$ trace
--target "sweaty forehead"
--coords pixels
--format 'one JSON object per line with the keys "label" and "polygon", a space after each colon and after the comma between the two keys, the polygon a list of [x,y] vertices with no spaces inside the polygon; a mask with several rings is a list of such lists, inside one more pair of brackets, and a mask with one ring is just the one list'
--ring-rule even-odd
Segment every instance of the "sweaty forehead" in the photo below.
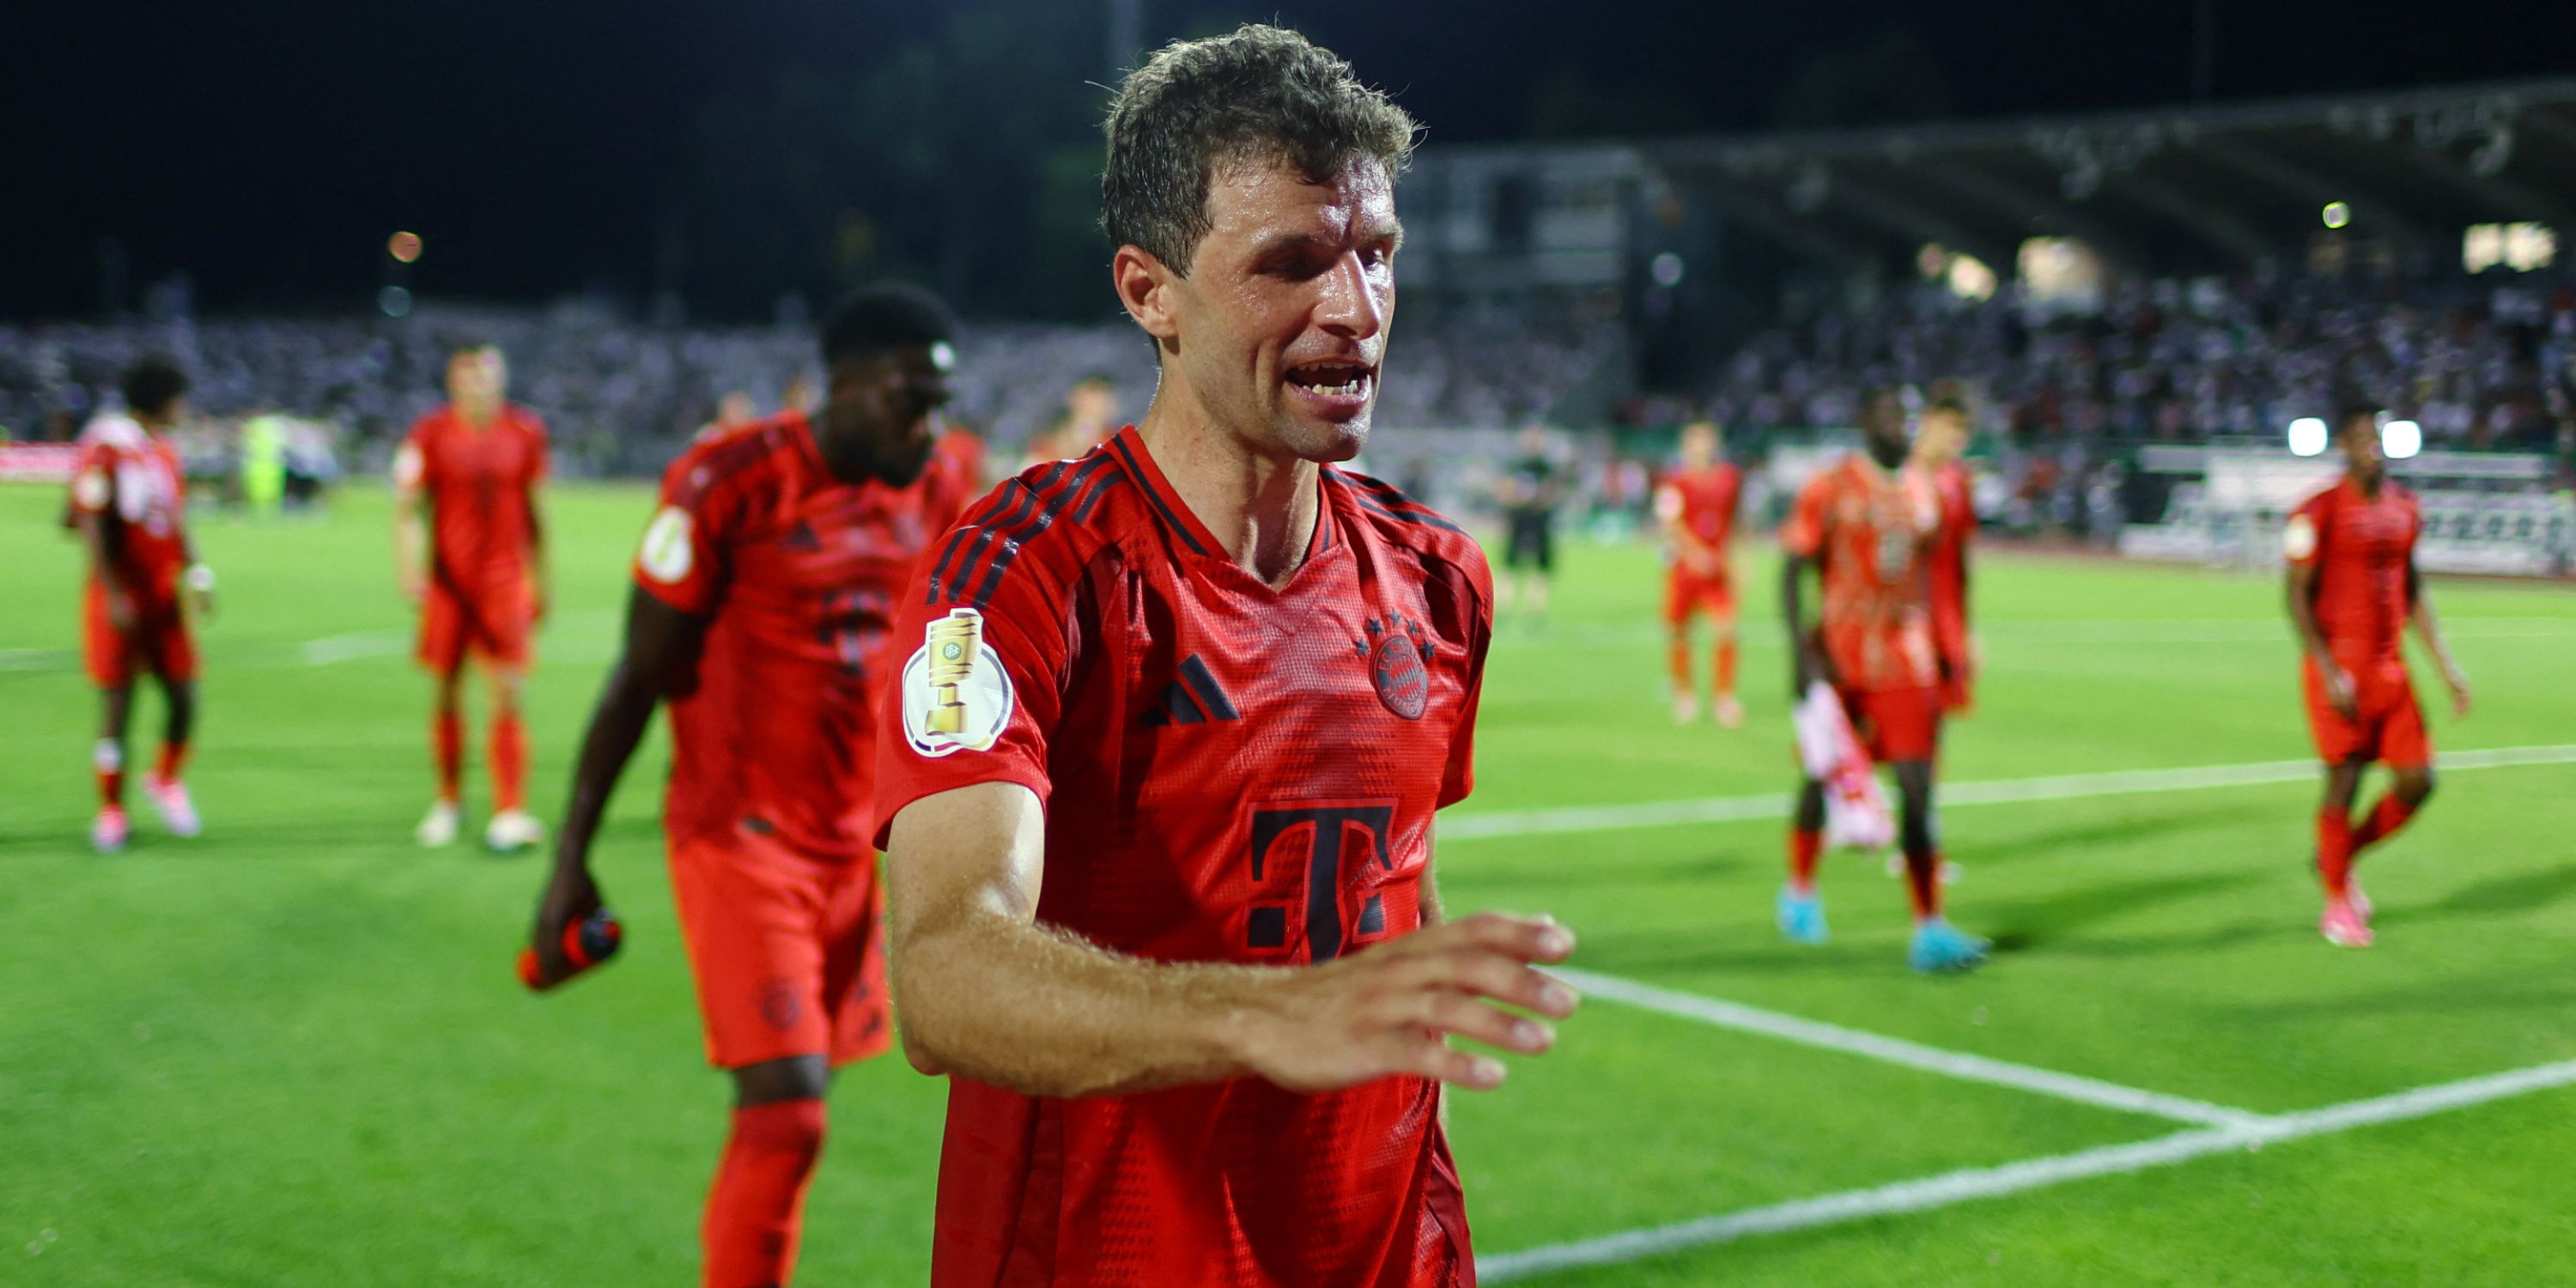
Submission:
{"label": "sweaty forehead", "polygon": [[1293,165],[1280,160],[1244,158],[1221,164],[1211,173],[1208,206],[1213,236],[1267,239],[1278,235],[1359,239],[1393,234],[1399,227],[1395,214],[1392,181],[1383,164],[1373,159],[1355,158],[1334,175],[1320,181],[1310,180]]}

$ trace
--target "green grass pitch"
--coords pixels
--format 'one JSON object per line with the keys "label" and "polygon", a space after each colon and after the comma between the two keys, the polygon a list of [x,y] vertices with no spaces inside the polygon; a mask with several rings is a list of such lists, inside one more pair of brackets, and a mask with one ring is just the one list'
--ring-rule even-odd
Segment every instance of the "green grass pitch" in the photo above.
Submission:
{"label": "green grass pitch", "polygon": [[[0,1261],[12,1286],[692,1283],[698,1206],[723,1130],[726,1085],[704,1066],[655,830],[659,743],[630,772],[597,859],[631,940],[617,965],[553,997],[527,996],[509,974],[541,875],[540,861],[414,848],[408,834],[427,798],[426,683],[409,665],[381,494],[358,486],[320,523],[200,522],[200,544],[224,575],[222,612],[200,635],[207,663],[194,783],[207,835],[176,843],[139,807],[132,850],[110,861],[85,851],[93,699],[76,667],[77,548],[52,526],[53,489],[0,487]],[[1924,981],[1903,969],[1903,894],[1872,856],[1832,855],[1824,877],[1835,942],[1802,950],[1769,928],[1782,844],[1776,818],[1496,836],[1476,815],[1776,794],[1788,786],[1785,679],[1766,557],[1748,555],[1744,730],[1673,726],[1664,697],[1652,552],[1572,543],[1553,621],[1507,623],[1493,653],[1479,733],[1479,785],[1438,858],[1449,907],[1552,910],[1582,934],[1581,969],[1992,1059],[2274,1116],[2576,1058],[2576,764],[2452,771],[2426,815],[2362,868],[2381,909],[2378,948],[2340,953],[2318,940],[2308,859],[2312,779],[2092,796],[2084,774],[2300,760],[2308,752],[2275,583],[2242,575],[2002,553],[1982,563],[1977,591],[1989,672],[1975,718],[1952,729],[1945,775],[1960,785],[2076,775],[2061,799],[1950,808],[1954,919],[2004,945],[1981,975]],[[1544,1284],[2524,1284],[2559,1280],[2576,1237],[2576,1087],[2153,1167],[1529,1278]],[[2190,1126],[1595,1000],[1499,1092],[1454,1099],[1454,1132],[1485,1257],[1916,1179],[2153,1140]],[[923,1281],[943,1088],[888,1059],[840,1078],[799,1281],[886,1284]],[[2481,702],[2468,721],[2430,715],[2445,751],[2576,744],[2576,598],[2560,587],[2437,582],[2437,595]],[[552,817],[613,639],[628,550],[649,505],[642,489],[563,487],[551,502],[559,604],[531,690],[539,810]],[[485,809],[478,719],[468,824]],[[138,710],[138,760],[159,717],[150,698]]]}

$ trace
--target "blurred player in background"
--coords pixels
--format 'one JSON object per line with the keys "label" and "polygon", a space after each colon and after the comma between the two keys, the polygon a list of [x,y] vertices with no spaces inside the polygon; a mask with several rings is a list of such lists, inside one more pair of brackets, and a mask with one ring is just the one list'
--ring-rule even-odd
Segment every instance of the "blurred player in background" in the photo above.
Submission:
{"label": "blurred player in background", "polygon": [[1698,716],[1698,701],[1691,668],[1691,622],[1704,609],[1712,620],[1714,633],[1713,717],[1727,729],[1741,726],[1744,714],[1735,689],[1738,659],[1737,608],[1731,568],[1731,539],[1744,484],[1741,469],[1722,459],[1722,436],[1716,423],[1702,420],[1683,427],[1678,468],[1655,492],[1655,510],[1663,525],[1669,560],[1664,613],[1669,632],[1668,660],[1676,723],[1688,723]]}
{"label": "blurred player in background", "polygon": [[1064,408],[1056,419],[1031,439],[1025,452],[1024,467],[1077,458],[1109,439],[1118,429],[1119,396],[1116,384],[1107,375],[1093,374],[1079,379],[1066,395]]}
{"label": "blurred player in background", "polygon": [[670,466],[633,570],[624,649],[591,720],[533,939],[546,976],[563,976],[562,932],[602,906],[587,857],[600,817],[658,702],[669,702],[676,750],[662,815],[673,886],[698,991],[709,1060],[731,1073],[736,1091],[732,1130],[703,1216],[704,1285],[746,1288],[787,1282],[798,1250],[803,1198],[823,1141],[828,1074],[837,1065],[883,1053],[890,1037],[870,807],[876,755],[874,698],[888,678],[878,653],[922,550],[946,525],[925,507],[955,508],[955,487],[934,472],[939,408],[949,400],[955,324],[937,298],[906,288],[875,288],[848,298],[823,323],[827,399],[814,418],[794,409],[695,444]]}
{"label": "blurred player in background", "polygon": [[[1942,709],[1924,558],[1938,527],[1938,508],[1927,487],[1909,485],[1904,473],[1910,446],[1902,390],[1873,391],[1862,407],[1866,452],[1853,454],[1807,483],[1782,530],[1784,619],[1794,659],[1793,702],[1819,680],[1832,686],[1875,761],[1893,764],[1902,799],[1900,842],[1915,923],[1908,962],[1926,973],[1970,969],[1982,963],[1991,945],[1952,927],[1943,916],[1932,791]],[[1779,899],[1778,918],[1783,933],[1800,942],[1822,943],[1828,935],[1815,875],[1823,846],[1824,785],[1803,779],[1790,837],[1790,878]],[[1821,622],[1809,627],[1804,582],[1811,565],[1821,580]]]}
{"label": "blurred player in background", "polygon": [[164,694],[166,724],[158,760],[144,787],[171,835],[197,836],[201,823],[182,780],[194,720],[197,661],[185,600],[199,613],[212,612],[213,573],[197,559],[185,523],[186,491],[180,461],[165,435],[185,416],[187,376],[171,359],[155,356],[140,361],[121,377],[126,414],[103,416],[83,430],[71,485],[71,516],[87,553],[83,630],[86,670],[102,696],[102,721],[92,757],[102,801],[91,831],[92,844],[101,854],[122,851],[131,832],[123,804],[127,734],[135,676],[151,674]]}
{"label": "blurred player in background", "polygon": [[[2447,651],[2413,553],[2424,521],[2415,494],[2387,479],[2378,406],[2354,398],[2338,406],[2336,423],[2347,472],[2335,485],[2306,500],[2294,513],[2285,530],[2288,611],[2303,650],[2303,685],[2312,736],[2328,772],[2317,824],[2316,863],[2327,900],[2319,930],[2331,944],[2364,948],[2372,942],[2371,907],[2351,874],[2359,854],[2403,828],[2434,790],[2433,751],[2402,651],[2401,636],[2410,624],[2440,669],[2457,715],[2466,715],[2472,698],[2468,681]],[[2386,763],[2395,780],[2357,826],[2351,816],[2363,771],[2374,760]]]}
{"label": "blurred player in background", "polygon": [[1492,1087],[1501,1064],[1445,1045],[1449,1033],[1522,1054],[1550,1045],[1544,1025],[1483,1004],[1486,997],[1560,1017],[1574,998],[1527,964],[1568,954],[1572,936],[1550,922],[1484,915],[1446,923],[1432,881],[1431,814],[1469,791],[1473,719],[1491,632],[1490,577],[1473,539],[1390,487],[1334,468],[1365,446],[1395,301],[1393,181],[1413,143],[1412,120],[1294,32],[1259,26],[1164,48],[1126,80],[1110,119],[1104,198],[1121,303],[1157,345],[1161,378],[1147,416],[1080,460],[1035,467],[971,509],[906,596],[898,638],[922,643],[886,706],[881,781],[895,965],[907,1052],[921,1069],[951,1074],[931,1279],[942,1288],[1004,1283],[1463,1286],[1475,1275],[1459,1184],[1438,1113],[1440,1079]]}
{"label": "blurred player in background", "polygon": [[1966,715],[1971,708],[1978,653],[1971,633],[1969,606],[1970,548],[1977,526],[1970,475],[1962,460],[1970,432],[1970,413],[1963,391],[1947,381],[1936,383],[1921,415],[1911,458],[1937,506],[1938,524],[1928,555],[1929,597],[1934,648],[1939,667],[1942,708],[1950,716]]}
{"label": "blurred player in background", "polygon": [[1519,437],[1520,454],[1511,464],[1500,482],[1498,498],[1506,515],[1508,533],[1505,562],[1511,581],[1500,602],[1503,613],[1512,614],[1524,607],[1543,625],[1548,609],[1553,571],[1555,513],[1569,493],[1564,469],[1551,454],[1547,431],[1540,425],[1524,427]]}
{"label": "blurred player in background", "polygon": [[417,421],[395,459],[398,579],[405,595],[422,609],[417,658],[434,677],[433,744],[438,793],[415,833],[424,846],[448,845],[458,835],[464,750],[463,675],[468,659],[479,660],[486,678],[490,720],[488,753],[496,799],[484,840],[495,851],[525,850],[543,840],[544,826],[524,808],[530,750],[521,711],[524,680],[533,656],[533,635],[548,600],[539,494],[547,472],[547,438],[536,415],[504,400],[508,370],[501,352],[489,344],[468,341],[450,349],[445,378],[450,401]]}

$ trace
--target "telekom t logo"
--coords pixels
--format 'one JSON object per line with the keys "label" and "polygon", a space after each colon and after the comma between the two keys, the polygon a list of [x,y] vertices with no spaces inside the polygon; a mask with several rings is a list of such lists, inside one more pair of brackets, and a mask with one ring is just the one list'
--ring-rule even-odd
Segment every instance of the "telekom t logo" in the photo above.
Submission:
{"label": "telekom t logo", "polygon": [[1375,862],[1388,873],[1395,869],[1388,842],[1394,810],[1393,800],[1299,803],[1257,806],[1252,810],[1249,861],[1253,890],[1245,923],[1244,946],[1257,953],[1285,953],[1302,937],[1317,964],[1337,957],[1351,939],[1381,935],[1388,929],[1380,895],[1371,894],[1350,926],[1343,925],[1340,899],[1344,873],[1357,871],[1349,865]]}

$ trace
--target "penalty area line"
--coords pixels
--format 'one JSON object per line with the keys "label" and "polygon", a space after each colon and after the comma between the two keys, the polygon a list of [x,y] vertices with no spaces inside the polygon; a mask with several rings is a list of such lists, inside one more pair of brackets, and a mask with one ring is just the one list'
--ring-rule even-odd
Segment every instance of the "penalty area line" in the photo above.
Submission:
{"label": "penalty area line", "polygon": [[[2304,759],[2036,777],[1939,785],[1935,799],[1942,807],[2034,802],[2314,781],[2323,770],[2316,760]],[[1787,818],[1792,802],[1787,792],[1469,815],[1440,821],[1436,836],[1441,843],[1650,827]],[[2458,751],[2439,755],[2436,767],[2447,771],[2576,763],[2576,743]]]}
{"label": "penalty area line", "polygon": [[1947,1207],[1975,1200],[2007,1196],[2089,1178],[2130,1174],[2228,1152],[2424,1117],[2576,1083],[2576,1059],[2227,1126],[2197,1129],[2146,1141],[2041,1157],[1992,1167],[1963,1169],[1888,1185],[1853,1190],[1477,1259],[1479,1280],[1496,1284],[1563,1270],[1602,1267],[1763,1235],[1814,1229]]}
{"label": "penalty area line", "polygon": [[1569,968],[1556,968],[1550,972],[1590,997],[1596,997],[1722,1028],[1859,1056],[1963,1080],[2006,1087],[2112,1110],[2208,1126],[2251,1127],[2267,1120],[2254,1112],[1926,1045],[1728,1001],[1669,990],[1626,979]]}

